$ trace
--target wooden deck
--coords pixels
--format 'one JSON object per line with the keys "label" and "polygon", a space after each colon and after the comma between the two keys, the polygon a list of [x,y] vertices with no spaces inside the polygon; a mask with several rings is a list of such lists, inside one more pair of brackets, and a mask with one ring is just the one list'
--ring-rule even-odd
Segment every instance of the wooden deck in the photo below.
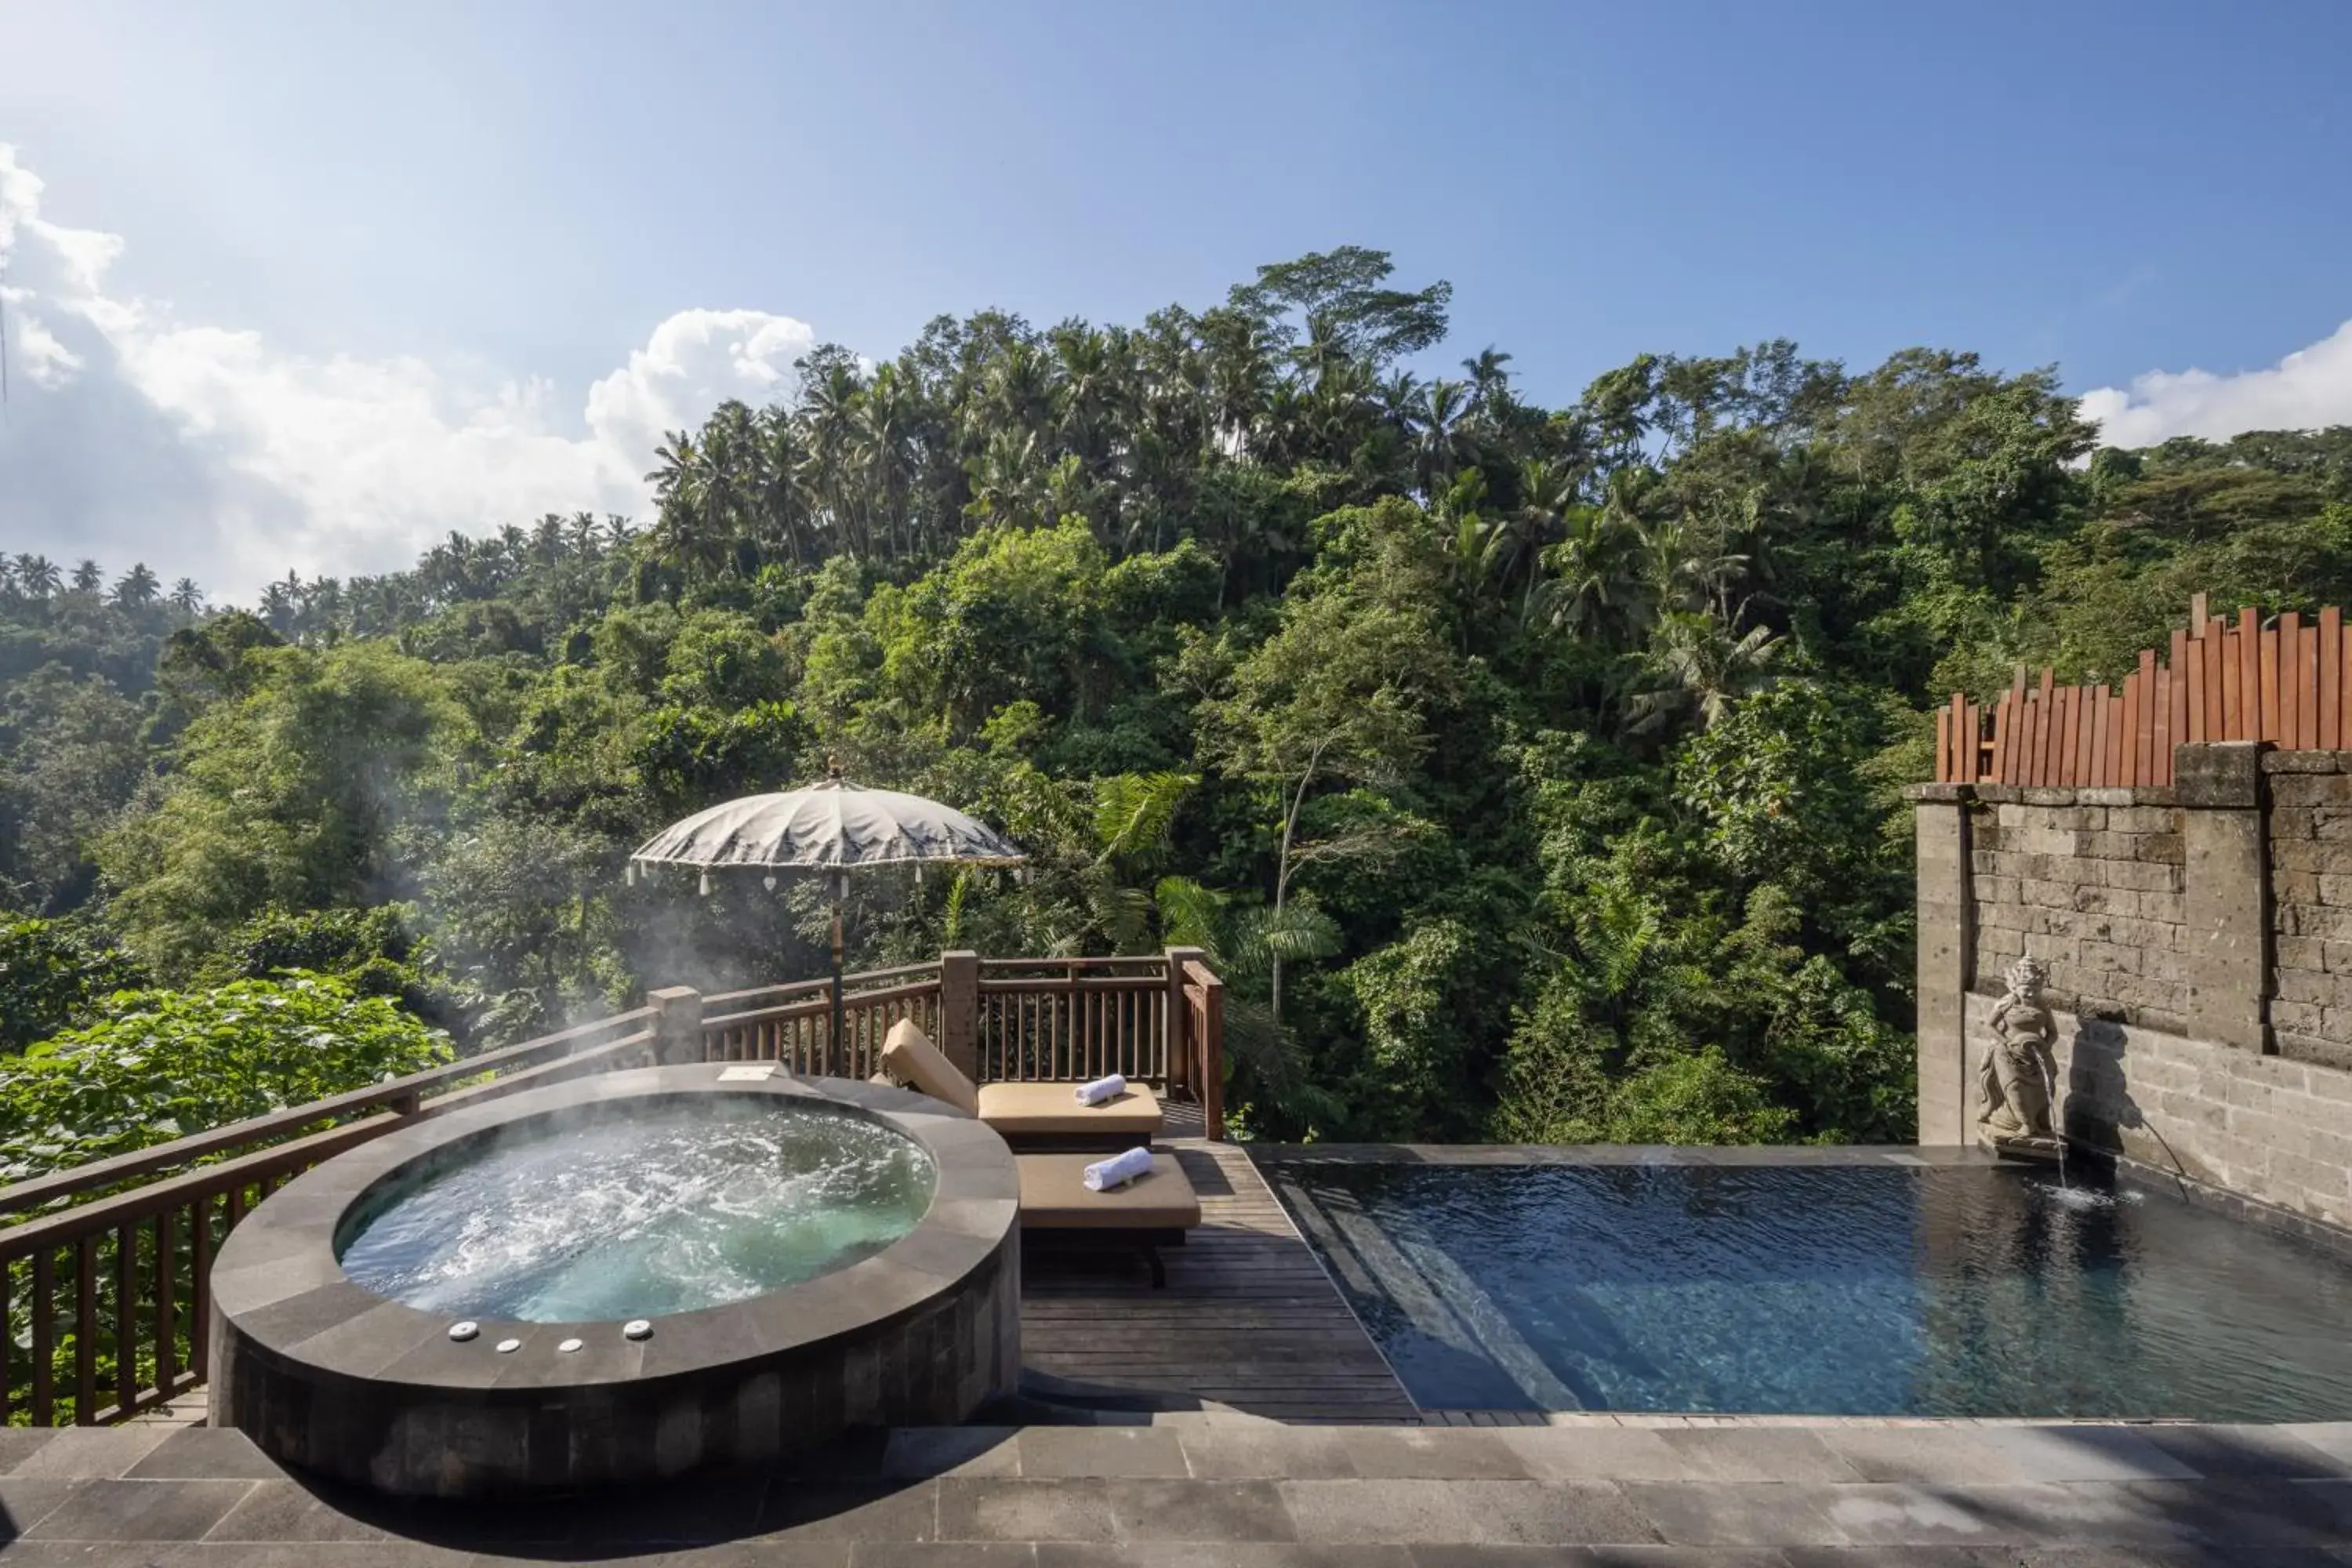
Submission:
{"label": "wooden deck", "polygon": [[1157,1395],[1179,1405],[1197,1400],[1276,1420],[1307,1423],[1415,1423],[1420,1414],[1244,1152],[1234,1145],[1182,1136],[1190,1106],[1171,1105],[1171,1133],[1156,1147],[1179,1162],[1201,1196],[1204,1221],[1185,1247],[1166,1250],[1168,1285],[1155,1289],[1139,1259],[1110,1254],[1097,1260],[1038,1256],[1024,1264],[1023,1311],[1024,1353],[1027,1368],[1067,1382]]}

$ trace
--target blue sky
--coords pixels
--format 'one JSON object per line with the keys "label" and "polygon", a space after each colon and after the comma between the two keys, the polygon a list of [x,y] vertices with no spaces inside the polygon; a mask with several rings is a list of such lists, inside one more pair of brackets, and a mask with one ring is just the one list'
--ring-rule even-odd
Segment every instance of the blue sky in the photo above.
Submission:
{"label": "blue sky", "polygon": [[[15,149],[11,419],[0,432],[0,548],[163,555],[237,587],[283,561],[310,571],[393,564],[442,529],[625,495],[645,429],[761,381],[811,336],[887,355],[936,313],[998,304],[1033,316],[1133,321],[1167,301],[1209,302],[1258,263],[1349,241],[1391,249],[1404,281],[1453,280],[1454,336],[1435,367],[1496,342],[1532,397],[1559,402],[1639,351],[1714,352],[1776,334],[1860,366],[1912,342],[1973,348],[2011,369],[2052,362],[2137,437],[2257,421],[2352,419],[2352,117],[2338,80],[2352,48],[2352,5],[1018,5],[801,6],[415,0],[401,5],[0,3],[0,142]],[[2218,381],[2133,383],[2200,368]]]}

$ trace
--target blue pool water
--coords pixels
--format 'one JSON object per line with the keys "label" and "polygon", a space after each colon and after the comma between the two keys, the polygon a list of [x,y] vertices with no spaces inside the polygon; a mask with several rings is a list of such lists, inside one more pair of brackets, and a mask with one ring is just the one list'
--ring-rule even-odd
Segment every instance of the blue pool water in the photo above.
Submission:
{"label": "blue pool water", "polygon": [[1269,1164],[1265,1173],[1413,1396],[1422,1406],[1835,1415],[2306,1420],[2352,1418],[2352,1260],[2321,1247],[2154,1192],[2074,1177],[2071,1191],[2041,1171],[1979,1166],[1430,1165],[1297,1162]]}

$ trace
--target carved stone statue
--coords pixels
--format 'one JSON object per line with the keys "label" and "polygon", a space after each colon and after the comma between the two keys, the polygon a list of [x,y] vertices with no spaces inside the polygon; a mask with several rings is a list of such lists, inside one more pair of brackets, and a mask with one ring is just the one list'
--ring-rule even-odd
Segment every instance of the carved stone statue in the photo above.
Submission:
{"label": "carved stone statue", "polygon": [[2040,996],[2047,970],[2031,956],[2020,958],[2006,973],[2007,992],[1994,1005],[1990,1022],[1993,1037],[1979,1066],[1979,1087],[1984,1109],[1979,1121],[1980,1136],[1998,1152],[2054,1155],[2062,1146],[2053,1133],[2052,1096],[2055,1081],[2054,1018]]}

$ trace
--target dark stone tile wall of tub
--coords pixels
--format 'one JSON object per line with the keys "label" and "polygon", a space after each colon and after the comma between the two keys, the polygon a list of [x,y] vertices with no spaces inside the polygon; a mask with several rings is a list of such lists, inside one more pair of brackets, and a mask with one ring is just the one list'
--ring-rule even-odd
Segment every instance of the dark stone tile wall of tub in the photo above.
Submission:
{"label": "dark stone tile wall of tub", "polygon": [[855,1426],[953,1425],[1018,1384],[1020,1362],[1018,1230],[1014,1230],[954,1289],[902,1320],[871,1324],[775,1356],[730,1362],[647,1382],[453,1393],[427,1402],[416,1389],[292,1366],[229,1333],[214,1340],[215,1424],[239,1426],[292,1466],[399,1494],[442,1496],[657,1480],[705,1467],[765,1460],[812,1451]]}

